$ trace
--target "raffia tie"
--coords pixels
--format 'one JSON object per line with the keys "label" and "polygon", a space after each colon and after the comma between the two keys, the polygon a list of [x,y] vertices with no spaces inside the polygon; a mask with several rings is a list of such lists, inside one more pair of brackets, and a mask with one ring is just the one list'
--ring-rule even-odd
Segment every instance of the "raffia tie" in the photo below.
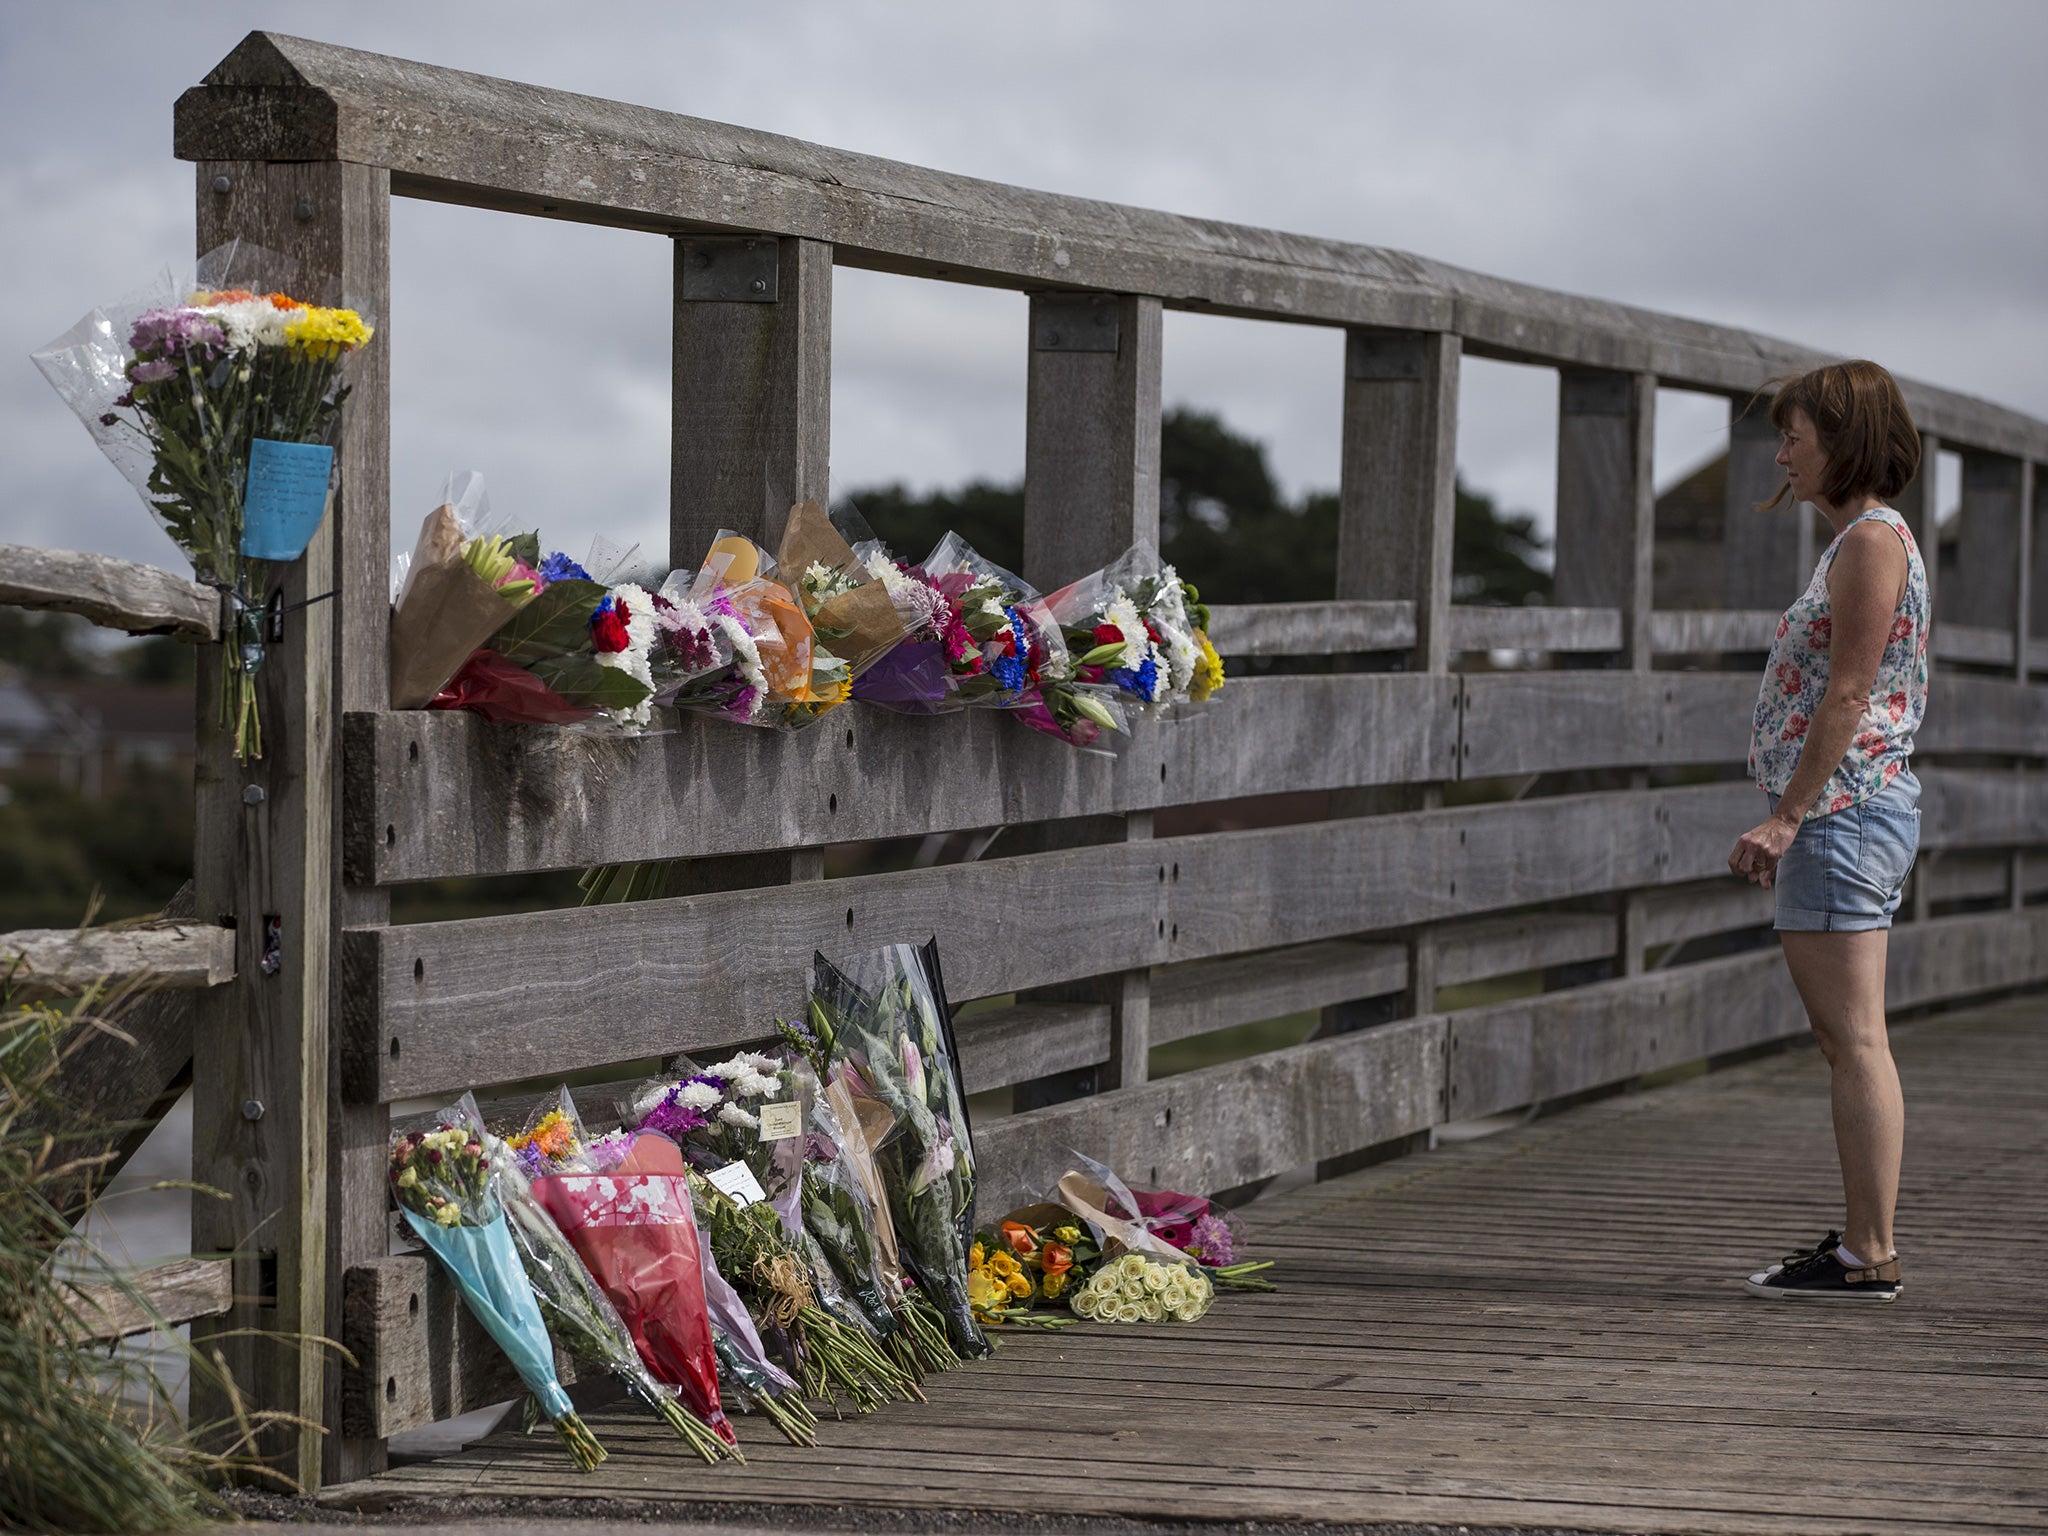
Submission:
{"label": "raffia tie", "polygon": [[754,1267],[755,1276],[767,1294],[768,1319],[778,1326],[787,1328],[794,1323],[804,1308],[815,1304],[814,1293],[800,1266],[788,1254],[764,1255],[756,1259]]}

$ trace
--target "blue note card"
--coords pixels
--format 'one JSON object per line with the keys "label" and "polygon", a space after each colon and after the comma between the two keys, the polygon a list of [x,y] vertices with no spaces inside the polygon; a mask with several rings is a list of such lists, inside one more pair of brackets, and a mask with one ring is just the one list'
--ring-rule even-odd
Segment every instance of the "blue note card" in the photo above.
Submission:
{"label": "blue note card", "polygon": [[330,446],[255,439],[252,444],[243,504],[242,556],[267,561],[289,561],[301,557],[323,518],[332,478],[334,451]]}

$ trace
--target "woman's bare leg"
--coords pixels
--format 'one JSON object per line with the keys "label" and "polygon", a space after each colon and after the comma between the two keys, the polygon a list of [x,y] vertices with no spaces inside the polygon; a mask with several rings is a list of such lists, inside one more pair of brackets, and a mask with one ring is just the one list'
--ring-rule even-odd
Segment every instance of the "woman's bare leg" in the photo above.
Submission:
{"label": "woman's bare leg", "polygon": [[1884,1008],[1884,985],[1888,930],[1843,933],[1786,931],[1779,934],[1791,974],[1830,1069],[1833,1121],[1847,1205],[1843,1244],[1866,1264],[1881,1264],[1893,1251],[1893,1225],[1903,1147],[1904,1104],[1898,1075],[1889,1049]]}

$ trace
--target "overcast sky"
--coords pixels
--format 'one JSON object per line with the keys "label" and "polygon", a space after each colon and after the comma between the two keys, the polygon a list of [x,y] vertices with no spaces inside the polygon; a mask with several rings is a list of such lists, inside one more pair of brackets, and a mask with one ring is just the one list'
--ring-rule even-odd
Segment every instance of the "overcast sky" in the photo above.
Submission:
{"label": "overcast sky", "polygon": [[[2048,140],[2048,6],[2032,3],[1571,3],[1175,3],[891,4],[497,3],[5,0],[0,28],[0,540],[67,545],[184,567],[27,358],[86,311],[191,254],[192,169],[170,158],[171,104],[252,29],[261,27],[739,124],[1006,182],[1408,250],[1502,276],[1763,330],[2048,416],[2048,217],[2039,165]],[[662,238],[401,201],[394,209],[394,299],[381,336],[394,364],[394,525],[408,538],[451,468],[482,469],[498,509],[572,550],[601,530],[658,548],[665,541],[670,247]],[[841,270],[835,288],[833,471],[837,490],[894,478],[925,487],[1020,473],[1023,455],[1025,301],[1017,295]],[[1335,485],[1341,349],[1337,332],[1168,313],[1165,398],[1212,410],[1265,441],[1289,490]],[[1459,460],[1470,482],[1550,521],[1555,377],[1542,371],[1468,361]],[[1660,408],[1659,480],[1718,450],[1726,409],[1667,392]]]}

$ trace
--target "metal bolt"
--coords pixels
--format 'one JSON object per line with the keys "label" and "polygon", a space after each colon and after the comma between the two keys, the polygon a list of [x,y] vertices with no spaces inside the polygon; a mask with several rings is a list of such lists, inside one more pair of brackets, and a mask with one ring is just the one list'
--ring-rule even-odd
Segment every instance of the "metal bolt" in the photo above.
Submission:
{"label": "metal bolt", "polygon": [[765,279],[753,279],[750,285],[751,291],[758,293],[765,292]]}
{"label": "metal bolt", "polygon": [[214,176],[212,183],[212,190],[218,194],[226,194],[232,191],[233,185],[232,178],[224,174]]}
{"label": "metal bolt", "polygon": [[254,806],[262,804],[266,798],[266,791],[259,785],[251,784],[244,787],[242,798],[245,805]]}
{"label": "metal bolt", "polygon": [[315,214],[315,206],[313,200],[309,197],[300,197],[295,206],[295,216],[301,222],[310,222]]}
{"label": "metal bolt", "polygon": [[259,1100],[251,1098],[243,1101],[241,1108],[241,1112],[244,1119],[252,1123],[260,1120],[265,1112],[265,1107]]}

